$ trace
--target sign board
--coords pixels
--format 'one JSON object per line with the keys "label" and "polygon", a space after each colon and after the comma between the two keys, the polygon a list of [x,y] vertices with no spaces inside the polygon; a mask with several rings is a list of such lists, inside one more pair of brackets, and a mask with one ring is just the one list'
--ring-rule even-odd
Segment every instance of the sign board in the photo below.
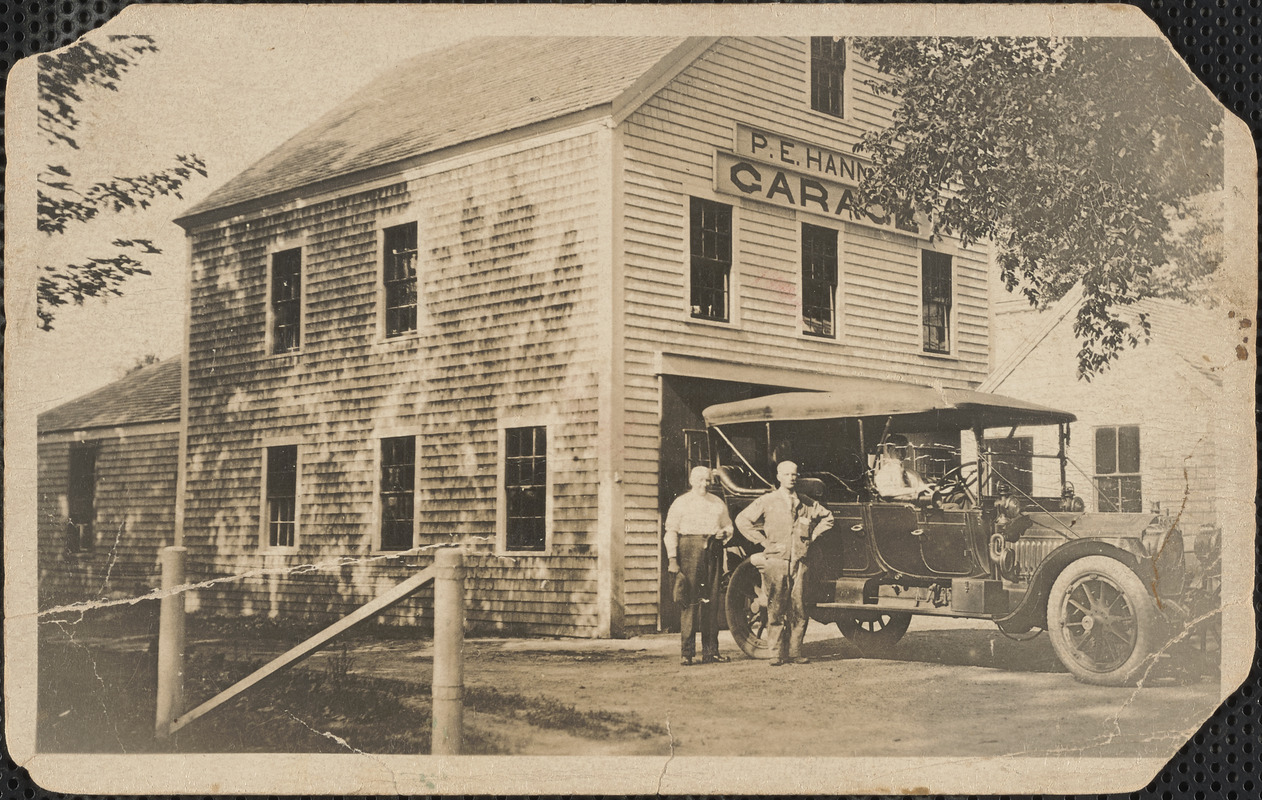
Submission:
{"label": "sign board", "polygon": [[919,235],[919,227],[911,220],[896,221],[879,207],[861,208],[857,201],[857,189],[870,167],[869,163],[855,156],[809,144],[744,125],[736,125],[736,152],[715,151],[714,179],[716,191],[726,194],[747,197],[780,206],[833,217],[837,219],[913,235]]}

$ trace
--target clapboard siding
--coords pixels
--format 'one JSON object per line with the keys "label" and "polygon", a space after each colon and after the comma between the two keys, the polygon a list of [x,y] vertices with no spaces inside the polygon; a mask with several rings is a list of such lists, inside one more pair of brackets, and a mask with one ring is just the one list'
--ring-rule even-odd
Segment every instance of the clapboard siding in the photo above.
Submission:
{"label": "clapboard siding", "polygon": [[139,596],[156,587],[159,549],[173,542],[178,450],[178,433],[172,424],[159,431],[130,432],[124,427],[96,436],[85,436],[83,441],[96,443],[95,546],[93,552],[67,553],[67,531],[70,437],[64,434],[41,435],[38,445],[38,548],[40,608],[104,599]]}
{"label": "clapboard siding", "polygon": [[[657,455],[659,447],[660,389],[654,367],[661,352],[781,368],[971,386],[983,380],[988,363],[987,256],[983,249],[937,244],[953,254],[956,293],[953,329],[955,352],[948,358],[926,356],[922,351],[919,269],[923,239],[797,212],[753,200],[716,194],[713,187],[714,152],[732,149],[735,124],[741,123],[840,152],[849,152],[865,131],[889,121],[892,100],[873,95],[863,82],[876,76],[871,66],[851,58],[845,119],[835,119],[809,110],[809,41],[804,38],[722,39],[669,82],[620,125],[622,217],[619,222],[624,275],[625,454],[623,466],[626,518],[623,596],[628,630],[650,628],[656,625],[659,539]],[[688,196],[712,197],[734,206],[733,325],[693,324],[687,317]],[[800,231],[803,220],[840,229],[839,338],[833,342],[800,335]]]}
{"label": "clapboard siding", "polygon": [[[429,561],[429,551],[401,558],[374,552],[377,444],[381,436],[416,434],[419,469],[417,505],[421,548],[458,541],[469,547],[469,622],[483,628],[590,635],[596,631],[597,397],[600,328],[594,312],[600,278],[598,213],[609,181],[599,170],[607,139],[589,129],[458,166],[417,168],[386,187],[351,191],[340,197],[267,209],[193,230],[193,314],[190,324],[189,451],[185,535],[198,580],[223,579],[199,595],[205,610],[327,620],[348,611]],[[548,555],[495,555],[499,427],[509,420],[548,425],[553,531]],[[380,227],[409,221],[419,223],[419,334],[385,342],[377,337]],[[274,439],[298,444],[300,509],[297,553],[271,555],[260,548],[263,448]],[[304,306],[301,352],[277,357],[265,352],[269,253],[292,246],[302,246]],[[423,593],[383,617],[391,621],[426,620],[427,595]],[[317,565],[309,574],[284,571],[307,563]],[[263,568],[277,575],[247,575]]]}

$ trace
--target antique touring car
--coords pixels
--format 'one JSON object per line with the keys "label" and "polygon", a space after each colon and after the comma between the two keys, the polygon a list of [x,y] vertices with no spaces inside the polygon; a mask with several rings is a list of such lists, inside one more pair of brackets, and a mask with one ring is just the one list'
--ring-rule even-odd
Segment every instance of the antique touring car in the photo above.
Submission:
{"label": "antique touring car", "polygon": [[[867,656],[887,653],[905,633],[914,614],[989,619],[1010,636],[1047,630],[1058,658],[1078,680],[1112,686],[1139,679],[1187,620],[1184,542],[1175,520],[1155,513],[1085,512],[1067,476],[1071,414],[1014,399],[967,390],[942,389],[855,378],[840,391],[783,393],[711,406],[705,410],[707,459],[733,514],[773,487],[776,463],[790,459],[799,465],[798,491],[826,504],[836,518],[833,528],[816,539],[806,553],[805,599],[811,619],[833,624]],[[765,596],[753,557],[759,548],[737,535],[729,545],[725,612],[736,643],[748,657],[767,657]],[[881,456],[902,455],[906,471],[927,488],[893,497],[873,478]],[[1029,445],[1040,438],[1056,442],[1055,455],[1038,456]]]}

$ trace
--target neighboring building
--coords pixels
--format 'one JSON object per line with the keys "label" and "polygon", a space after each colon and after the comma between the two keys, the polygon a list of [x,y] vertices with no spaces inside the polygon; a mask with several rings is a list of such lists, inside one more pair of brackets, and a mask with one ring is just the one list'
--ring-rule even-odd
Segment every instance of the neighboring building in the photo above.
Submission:
{"label": "neighboring building", "polygon": [[[888,120],[893,106],[864,83],[875,71],[847,54],[844,41],[825,38],[495,38],[421,56],[378,81],[228,183],[179,220],[190,238],[192,278],[188,364],[189,408],[183,536],[193,579],[241,576],[197,593],[204,610],[332,619],[428,562],[426,547],[457,541],[471,548],[468,617],[473,625],[540,634],[613,636],[670,625],[674,611],[663,585],[660,521],[667,502],[686,488],[690,438],[708,404],[786,389],[827,388],[837,375],[859,375],[970,388],[985,378],[989,363],[988,250],[920,237],[915,226],[854,212],[847,203],[865,168],[852,149],[861,135]],[[427,612],[424,598],[392,614],[400,622]]]}
{"label": "neighboring building", "polygon": [[137,370],[118,381],[38,416],[38,580],[41,608],[77,602],[140,595],[157,586],[158,551],[174,539],[179,434],[181,359],[172,359]]}
{"label": "neighboring building", "polygon": [[[1164,300],[1146,299],[1126,313],[1145,313],[1153,326],[1151,340],[1133,349],[1124,349],[1107,370],[1089,381],[1077,379],[1078,342],[1072,328],[1081,303],[1081,292],[1075,289],[1055,306],[1040,314],[1022,300],[996,304],[995,337],[1013,342],[981,389],[1072,411],[1079,419],[1071,428],[1068,477],[1089,511],[1148,511],[1158,509],[1177,515],[1189,549],[1201,524],[1216,524],[1216,462],[1220,454],[1216,445],[1214,410],[1223,389],[1211,356],[1229,339],[1221,333],[1222,312]],[[1055,453],[1055,430],[1020,430],[997,444],[1012,451],[1002,456],[1008,471],[1029,481],[1035,495],[1058,495],[1059,469],[1055,462],[1030,459],[1028,452]]]}

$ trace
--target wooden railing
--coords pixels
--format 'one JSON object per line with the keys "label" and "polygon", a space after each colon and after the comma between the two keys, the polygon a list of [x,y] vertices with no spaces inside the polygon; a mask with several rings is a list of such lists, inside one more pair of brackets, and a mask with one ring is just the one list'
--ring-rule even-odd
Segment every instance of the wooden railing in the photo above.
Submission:
{"label": "wooden railing", "polygon": [[413,595],[431,580],[435,585],[435,626],[433,679],[433,754],[459,754],[462,736],[463,664],[462,650],[464,621],[463,554],[457,547],[436,550],[434,563],[271,661],[194,708],[182,713],[185,638],[184,607],[184,547],[167,547],[162,554],[163,571],[158,654],[158,696],[155,732],[159,739],[167,737],[267,679],[299,663],[335,639]]}

